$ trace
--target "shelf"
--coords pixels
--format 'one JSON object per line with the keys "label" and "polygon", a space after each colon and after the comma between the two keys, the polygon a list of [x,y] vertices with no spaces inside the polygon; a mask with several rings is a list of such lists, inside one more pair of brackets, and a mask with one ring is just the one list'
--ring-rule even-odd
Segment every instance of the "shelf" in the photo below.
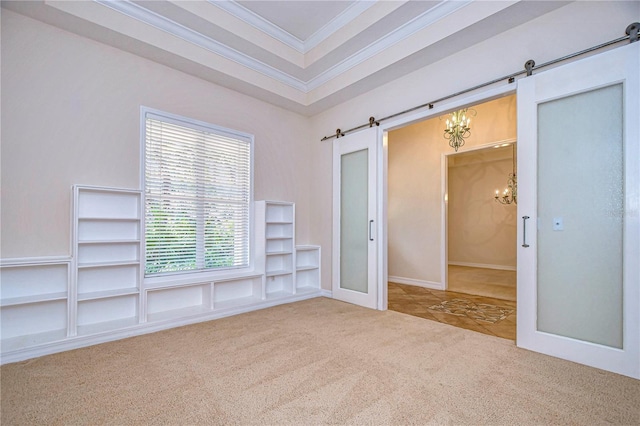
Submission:
{"label": "shelf", "polygon": [[269,229],[269,225],[267,225],[267,229],[265,233],[265,237],[268,241],[268,239],[293,239],[293,231],[291,227],[293,225],[271,225],[274,226],[287,226],[291,228],[287,229]]}
{"label": "shelf", "polygon": [[297,251],[315,251],[320,249],[320,246],[310,245],[297,245],[296,248]]}
{"label": "shelf", "polygon": [[128,189],[124,189],[93,187],[75,185],[75,194],[74,201],[76,204],[76,217],[79,219],[110,219],[114,218],[119,219],[134,219],[139,220],[141,215],[141,196],[140,191]]}
{"label": "shelf", "polygon": [[[68,308],[66,299],[57,299],[42,302],[5,306],[0,310],[0,318],[2,342],[18,349],[21,344],[30,346],[64,338],[66,334]],[[7,351],[3,345],[2,351]]]}
{"label": "shelf", "polygon": [[35,263],[12,266],[4,266],[0,270],[0,277],[1,295],[0,306],[8,306],[32,303],[40,301],[48,301],[66,298],[69,279],[69,263],[59,263],[61,264],[43,263]]}
{"label": "shelf", "polygon": [[262,275],[231,281],[219,282],[215,282],[213,288],[213,306],[214,310],[233,307],[241,306],[261,301],[263,293],[262,281]]}
{"label": "shelf", "polygon": [[306,271],[319,269],[319,267],[314,265],[306,265],[302,266],[298,266],[296,267],[296,271]]}
{"label": "shelf", "polygon": [[67,299],[67,291],[63,292],[59,292],[17,297],[8,298],[0,300],[0,306],[4,307],[20,305],[46,302],[59,300],[63,300]]}
{"label": "shelf", "polygon": [[320,277],[321,247],[312,245],[302,245],[296,247],[296,293],[303,293],[311,291],[319,291],[320,287]]}
{"label": "shelf", "polygon": [[102,268],[111,267],[124,266],[137,265],[141,262],[138,260],[131,260],[127,261],[103,262],[98,262],[90,263],[78,264],[78,269],[93,268]]}
{"label": "shelf", "polygon": [[[306,245],[308,246],[296,246],[296,272],[314,271],[318,271],[317,279],[319,279],[320,251],[320,247],[318,246]],[[306,280],[309,277],[305,277]],[[305,286],[304,282],[302,285]]]}
{"label": "shelf", "polygon": [[63,256],[41,256],[43,257],[21,258],[10,258],[2,259],[0,263],[0,269],[11,268],[36,267],[56,265],[65,265],[71,263],[71,257]]}
{"label": "shelf", "polygon": [[99,291],[78,294],[78,301],[80,302],[85,301],[116,297],[132,295],[137,295],[139,292],[138,288],[127,288],[123,289],[119,289]]}
{"label": "shelf", "polygon": [[268,236],[264,239],[269,240],[289,240],[293,238],[292,236]]}
{"label": "shelf", "polygon": [[291,221],[285,221],[271,220],[267,220],[265,223],[269,225],[269,224],[282,225],[293,224],[293,222]]}
{"label": "shelf", "polygon": [[81,294],[128,289],[134,289],[139,287],[139,269],[138,264],[103,269],[97,268],[86,268],[78,270],[77,279],[77,292]]}
{"label": "shelf", "polygon": [[283,270],[277,270],[273,271],[267,271],[266,273],[266,277],[272,277],[277,276],[288,275],[293,273],[293,271]]}
{"label": "shelf", "polygon": [[227,300],[219,302],[214,302],[214,311],[234,308],[251,305],[262,301],[261,297],[255,296],[248,296],[246,297],[242,297],[234,299]]}
{"label": "shelf", "polygon": [[147,320],[152,321],[165,320],[198,314],[204,312],[211,311],[211,297],[212,285],[208,282],[185,286],[167,287],[161,289],[153,290],[147,290]]}
{"label": "shelf", "polygon": [[9,352],[16,350],[62,340],[67,337],[66,329],[59,329],[45,332],[14,337],[6,339],[2,339],[0,344],[1,344],[3,354]]}
{"label": "shelf", "polygon": [[292,292],[284,291],[278,291],[274,292],[268,293],[266,295],[266,300],[271,300],[283,298],[292,296],[293,294]]}
{"label": "shelf", "polygon": [[182,282],[177,283],[174,281],[161,282],[150,284],[145,284],[145,290],[148,292],[154,292],[166,290],[171,290],[176,289],[193,287],[195,286],[210,285],[213,280],[209,279],[210,280],[201,280]]}
{"label": "shelf", "polygon": [[113,240],[90,240],[78,241],[78,244],[82,245],[97,244],[135,244],[140,243],[140,239],[115,239]]}
{"label": "shelf", "polygon": [[138,320],[137,316],[133,317],[130,317],[114,320],[90,324],[82,325],[77,327],[77,332],[78,336],[83,335],[96,334],[113,330],[126,328],[138,325]]}
{"label": "shelf", "polygon": [[207,306],[203,305],[197,305],[188,307],[164,311],[153,313],[147,315],[147,322],[154,322],[179,318],[183,318],[187,317],[200,315],[211,311]]}
{"label": "shelf", "polygon": [[264,213],[264,219],[265,223],[292,223],[294,220],[294,204],[288,202],[266,201],[262,201],[263,205]]}
{"label": "shelf", "polygon": [[266,254],[273,253],[293,253],[293,239],[281,239],[277,240],[265,240],[265,245],[260,247],[264,247]]}
{"label": "shelf", "polygon": [[120,222],[138,222],[142,219],[141,218],[131,217],[90,217],[86,216],[88,217],[78,217],[79,222],[80,221],[99,221]]}
{"label": "shelf", "polygon": [[140,229],[142,225],[138,219],[118,219],[112,220],[98,219],[85,220],[79,219],[77,226],[77,239],[79,243],[86,243],[101,242],[110,243],[115,242],[132,243],[136,243],[140,242]]}
{"label": "shelf", "polygon": [[320,288],[312,286],[300,286],[302,287],[297,287],[296,292],[296,294],[301,294],[318,293],[320,292]]}
{"label": "shelf", "polygon": [[214,283],[219,283],[237,281],[259,278],[263,277],[261,273],[250,273],[250,274],[223,276],[216,278],[213,279]]}
{"label": "shelf", "polygon": [[270,252],[267,252],[266,255],[269,256],[284,255],[288,255],[293,254],[292,251],[274,251]]}

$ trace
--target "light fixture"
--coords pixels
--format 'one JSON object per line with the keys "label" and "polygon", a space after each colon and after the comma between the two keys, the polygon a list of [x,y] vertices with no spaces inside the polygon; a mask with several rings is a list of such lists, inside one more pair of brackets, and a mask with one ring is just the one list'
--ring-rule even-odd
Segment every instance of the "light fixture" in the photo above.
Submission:
{"label": "light fixture", "polygon": [[496,190],[494,199],[498,202],[505,205],[513,204],[517,204],[517,185],[516,162],[516,157],[515,142],[512,145],[512,173],[508,174],[507,187],[501,195],[499,191],[500,190]]}
{"label": "light fixture", "polygon": [[444,138],[449,140],[449,145],[457,152],[460,147],[464,145],[465,139],[470,136],[470,119],[469,115],[476,115],[474,110],[465,108],[451,113],[451,117],[446,122],[446,127],[444,131]]}

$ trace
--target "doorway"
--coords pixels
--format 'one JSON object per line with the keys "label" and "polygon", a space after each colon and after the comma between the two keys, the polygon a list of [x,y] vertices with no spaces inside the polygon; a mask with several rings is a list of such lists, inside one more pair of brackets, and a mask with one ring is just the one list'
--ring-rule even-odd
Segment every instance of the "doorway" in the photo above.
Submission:
{"label": "doorway", "polygon": [[[442,135],[448,113],[388,132],[388,309],[496,336],[515,340],[516,324],[515,277],[515,205],[502,205],[494,200],[495,188],[504,186],[512,167],[512,144],[515,140],[516,124],[515,94],[470,106],[475,114],[470,136],[456,154]],[[453,201],[453,223],[448,216],[448,207]]]}
{"label": "doorway", "polygon": [[516,302],[516,287],[517,177],[515,161],[515,139],[461,152],[446,154],[446,200],[443,204],[446,217],[446,257],[444,261],[447,268],[446,290],[463,293]]}

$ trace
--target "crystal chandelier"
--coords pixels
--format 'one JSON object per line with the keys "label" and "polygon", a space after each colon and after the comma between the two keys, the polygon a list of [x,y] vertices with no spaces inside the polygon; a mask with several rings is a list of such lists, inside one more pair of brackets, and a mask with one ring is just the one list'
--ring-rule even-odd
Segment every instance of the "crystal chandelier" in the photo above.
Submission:
{"label": "crystal chandelier", "polygon": [[457,152],[460,147],[464,145],[465,141],[464,139],[470,136],[470,118],[467,114],[471,114],[475,115],[475,110],[465,109],[467,108],[452,112],[451,118],[446,121],[446,127],[444,131],[444,138],[449,140],[449,145]]}
{"label": "crystal chandelier", "polygon": [[505,205],[513,204],[517,204],[517,178],[516,171],[515,142],[512,145],[513,154],[512,152],[512,173],[508,174],[507,186],[501,195],[498,190],[495,191],[495,195],[494,199],[498,202]]}

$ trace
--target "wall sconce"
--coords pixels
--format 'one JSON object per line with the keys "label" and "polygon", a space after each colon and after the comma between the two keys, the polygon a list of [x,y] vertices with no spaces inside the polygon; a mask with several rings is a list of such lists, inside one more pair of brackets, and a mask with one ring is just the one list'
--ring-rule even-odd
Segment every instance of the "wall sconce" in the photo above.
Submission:
{"label": "wall sconce", "polygon": [[496,190],[494,199],[498,202],[505,205],[513,204],[517,204],[517,186],[516,163],[516,157],[515,142],[512,145],[512,173],[508,174],[507,187],[503,192],[502,195],[499,195],[499,190]]}

